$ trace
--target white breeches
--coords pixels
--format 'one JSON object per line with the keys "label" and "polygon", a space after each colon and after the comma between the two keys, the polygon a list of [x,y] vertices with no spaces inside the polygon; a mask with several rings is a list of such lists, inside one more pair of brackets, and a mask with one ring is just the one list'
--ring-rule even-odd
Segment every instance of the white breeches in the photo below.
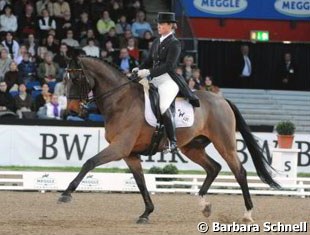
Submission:
{"label": "white breeches", "polygon": [[159,102],[161,114],[165,113],[166,111],[174,100],[178,93],[179,89],[178,85],[175,83],[168,73],[166,73],[152,79],[150,83],[152,83],[158,90],[160,102]]}

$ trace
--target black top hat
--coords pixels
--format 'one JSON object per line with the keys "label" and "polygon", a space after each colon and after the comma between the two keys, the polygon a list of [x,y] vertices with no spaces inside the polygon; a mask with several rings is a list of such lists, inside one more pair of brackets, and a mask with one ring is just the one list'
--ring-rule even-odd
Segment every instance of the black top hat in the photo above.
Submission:
{"label": "black top hat", "polygon": [[157,16],[157,23],[175,23],[177,22],[175,18],[175,13],[171,12],[159,12]]}

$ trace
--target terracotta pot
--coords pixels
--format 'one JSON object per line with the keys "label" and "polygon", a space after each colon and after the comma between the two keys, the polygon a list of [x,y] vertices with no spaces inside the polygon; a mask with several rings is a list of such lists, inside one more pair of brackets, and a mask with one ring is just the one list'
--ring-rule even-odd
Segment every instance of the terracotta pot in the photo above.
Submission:
{"label": "terracotta pot", "polygon": [[288,149],[292,148],[294,137],[294,135],[277,135],[278,139],[278,148],[284,148]]}

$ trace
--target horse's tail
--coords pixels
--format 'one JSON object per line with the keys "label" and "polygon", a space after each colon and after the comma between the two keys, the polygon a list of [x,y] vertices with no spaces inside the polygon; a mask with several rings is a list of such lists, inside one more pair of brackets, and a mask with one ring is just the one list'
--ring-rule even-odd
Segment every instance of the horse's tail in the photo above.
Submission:
{"label": "horse's tail", "polygon": [[281,187],[278,183],[274,181],[271,175],[272,175],[273,168],[270,166],[265,157],[262,149],[258,144],[253,136],[249,127],[246,123],[240,112],[236,106],[235,104],[234,104],[230,101],[226,99],[226,100],[232,109],[234,113],[236,121],[236,126],[243,138],[249,151],[251,156],[258,175],[261,180],[269,185],[274,188],[281,188]]}

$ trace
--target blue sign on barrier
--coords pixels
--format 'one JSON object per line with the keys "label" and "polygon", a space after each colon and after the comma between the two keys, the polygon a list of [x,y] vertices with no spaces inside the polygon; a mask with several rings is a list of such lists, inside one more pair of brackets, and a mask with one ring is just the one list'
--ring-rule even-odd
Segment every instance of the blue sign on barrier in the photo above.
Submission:
{"label": "blue sign on barrier", "polygon": [[180,0],[183,6],[187,13],[191,17],[201,17],[224,18],[235,18],[258,19],[266,19],[289,20],[310,20],[310,0]]}

